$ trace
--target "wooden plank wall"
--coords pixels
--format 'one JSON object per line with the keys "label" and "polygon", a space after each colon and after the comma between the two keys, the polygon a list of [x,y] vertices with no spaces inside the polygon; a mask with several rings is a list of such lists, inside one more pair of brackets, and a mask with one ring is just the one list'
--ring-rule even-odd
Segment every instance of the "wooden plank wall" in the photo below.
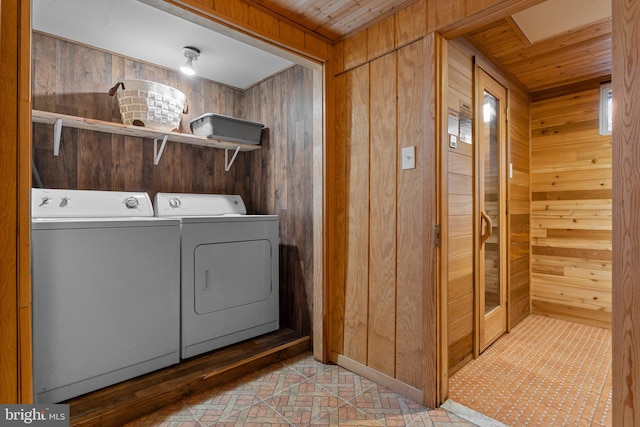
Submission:
{"label": "wooden plank wall", "polygon": [[[444,231],[443,239],[447,239],[447,261],[447,319],[448,367],[450,376],[473,358],[474,340],[474,283],[473,266],[474,256],[473,223],[474,189],[473,166],[474,159],[473,145],[459,141],[457,148],[451,148],[447,144],[443,159],[447,164],[447,195],[442,197],[446,201],[446,211],[448,226]],[[461,104],[465,104],[472,112],[474,108],[473,85],[474,66],[472,55],[454,42],[450,42],[447,49],[448,57],[448,108],[459,112]]]}
{"label": "wooden plank wall", "polygon": [[599,135],[599,85],[595,83],[558,96],[540,99],[532,103],[532,203],[531,210],[532,234],[532,307],[535,313],[607,328],[611,327],[612,245],[612,137]]}
{"label": "wooden plank wall", "polygon": [[[419,392],[423,387],[425,358],[434,361],[435,348],[423,348],[422,341],[423,323],[433,319],[423,319],[424,311],[433,312],[434,307],[423,307],[423,292],[435,294],[435,271],[426,272],[425,261],[432,244],[429,238],[435,212],[425,212],[425,197],[435,197],[425,176],[433,167],[433,146],[427,140],[424,119],[426,112],[425,43],[421,38],[424,32],[424,2],[418,2],[410,8],[414,13],[403,11],[338,44],[335,51],[334,85],[335,113],[335,149],[329,159],[335,182],[345,184],[334,189],[331,206],[337,216],[332,259],[335,280],[331,280],[331,348],[333,361],[344,360],[366,368],[368,373],[409,386],[409,393]],[[402,170],[400,151],[405,146],[416,146],[416,169]]]}
{"label": "wooden plank wall", "polygon": [[508,305],[509,309],[508,320],[508,330],[514,327],[530,314],[530,246],[531,240],[530,207],[531,200],[530,191],[531,187],[530,150],[531,146],[530,103],[530,93],[512,85],[509,92],[509,145],[507,154],[511,168],[511,176],[508,181],[508,218],[509,236]]}
{"label": "wooden plank wall", "polygon": [[[448,85],[447,102],[450,109],[460,112],[462,103],[474,110],[473,92],[474,57],[497,79],[509,89],[510,118],[508,124],[508,161],[512,164],[513,176],[508,181],[509,266],[507,287],[508,297],[508,327],[512,328],[530,313],[529,282],[529,244],[530,240],[529,211],[529,134],[530,124],[529,93],[513,83],[492,66],[476,51],[466,43],[457,39],[447,43],[447,77]],[[446,187],[447,194],[443,194],[443,202],[446,207],[446,226],[443,230],[443,237],[446,241],[446,261],[447,307],[447,334],[449,375],[453,374],[473,358],[474,307],[473,258],[473,200],[474,190],[473,167],[473,145],[458,141],[457,148],[451,148],[447,142],[443,150]]]}
{"label": "wooden plank wall", "polygon": [[629,427],[640,425],[640,348],[638,342],[640,331],[640,251],[640,217],[638,213],[640,204],[640,194],[638,187],[640,172],[640,147],[637,140],[640,130],[640,57],[637,50],[637,42],[640,37],[640,3],[634,0],[613,0],[613,73],[612,77],[614,110],[613,121],[613,281],[613,325],[612,336],[613,348],[612,373],[613,387],[612,396],[613,426]]}
{"label": "wooden plank wall", "polygon": [[175,72],[99,50],[36,33],[33,38],[33,107],[37,109],[118,122],[120,117],[115,98],[109,97],[107,91],[114,84],[127,78],[140,78],[168,84],[185,92],[189,103],[189,113],[183,117],[180,130],[187,133],[190,120],[205,112],[214,112],[263,122],[270,130],[261,150],[239,154],[230,171],[224,172],[224,150],[168,142],[158,166],[153,166],[153,144],[151,140],[72,129],[63,129],[60,156],[55,158],[52,153],[52,126],[35,124],[33,138],[34,159],[45,187],[56,188],[134,191],[147,191],[152,198],[156,192],[218,193],[239,194],[245,199],[249,213],[279,215],[281,240],[281,325],[305,334],[311,334],[311,298],[313,294],[312,243],[313,204],[312,195],[312,134],[309,130],[312,122],[312,71],[296,66],[244,92],[201,79],[189,79]]}

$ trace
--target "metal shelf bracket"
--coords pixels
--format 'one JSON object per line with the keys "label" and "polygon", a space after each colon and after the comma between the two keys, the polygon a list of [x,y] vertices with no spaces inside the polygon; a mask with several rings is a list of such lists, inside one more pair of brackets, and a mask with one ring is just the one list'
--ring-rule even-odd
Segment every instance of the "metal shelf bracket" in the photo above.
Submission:
{"label": "metal shelf bracket", "polygon": [[230,161],[229,162],[228,156],[231,149],[229,148],[225,148],[225,172],[228,172],[234,162],[241,147],[237,146]]}
{"label": "metal shelf bracket", "polygon": [[160,158],[161,158],[167,142],[168,136],[169,135],[165,135],[162,138],[162,143],[159,149],[158,148],[158,143],[161,138],[161,137],[155,138],[154,141],[154,165],[158,165]]}
{"label": "metal shelf bracket", "polygon": [[61,141],[62,123],[62,119],[58,118],[57,118],[54,123],[54,142],[53,155],[58,157],[60,148]]}

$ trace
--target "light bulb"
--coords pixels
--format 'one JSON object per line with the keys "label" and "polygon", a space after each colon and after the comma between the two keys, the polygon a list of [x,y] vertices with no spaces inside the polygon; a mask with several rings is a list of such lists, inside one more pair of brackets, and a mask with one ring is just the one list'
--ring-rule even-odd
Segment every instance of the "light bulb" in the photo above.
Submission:
{"label": "light bulb", "polygon": [[182,72],[187,75],[195,75],[195,70],[193,67],[193,60],[189,57],[186,62],[180,68],[181,72]]}

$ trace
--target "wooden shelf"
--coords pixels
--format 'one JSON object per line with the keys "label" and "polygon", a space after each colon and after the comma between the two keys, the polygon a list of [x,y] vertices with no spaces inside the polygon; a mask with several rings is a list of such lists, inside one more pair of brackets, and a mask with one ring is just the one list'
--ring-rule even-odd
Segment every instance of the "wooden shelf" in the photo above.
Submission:
{"label": "wooden shelf", "polygon": [[[239,151],[252,151],[261,149],[261,145],[256,145],[203,137],[197,135],[172,132],[165,132],[142,127],[127,125],[120,123],[110,122],[37,110],[32,110],[32,122],[54,125],[54,155],[57,156],[59,152],[61,132],[62,127],[67,127],[101,132],[136,137],[154,139],[155,149],[154,162],[157,166],[167,141],[196,145],[213,148],[225,149],[226,164],[224,168],[228,171],[236,156]],[[229,150],[234,151],[232,158],[229,162],[228,155]],[[160,140],[162,145],[158,147]]]}

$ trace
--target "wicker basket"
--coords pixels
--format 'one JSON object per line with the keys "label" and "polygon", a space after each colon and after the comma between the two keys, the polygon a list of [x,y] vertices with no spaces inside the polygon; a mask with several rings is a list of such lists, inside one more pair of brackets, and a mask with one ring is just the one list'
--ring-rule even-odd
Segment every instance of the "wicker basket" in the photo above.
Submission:
{"label": "wicker basket", "polygon": [[[116,94],[123,123],[127,125],[141,126],[156,130],[171,131],[179,127],[183,113],[187,113],[186,95],[178,90],[169,86],[155,82],[143,80],[126,80],[117,84],[108,92],[112,96]],[[122,90],[118,91],[121,85]]]}

